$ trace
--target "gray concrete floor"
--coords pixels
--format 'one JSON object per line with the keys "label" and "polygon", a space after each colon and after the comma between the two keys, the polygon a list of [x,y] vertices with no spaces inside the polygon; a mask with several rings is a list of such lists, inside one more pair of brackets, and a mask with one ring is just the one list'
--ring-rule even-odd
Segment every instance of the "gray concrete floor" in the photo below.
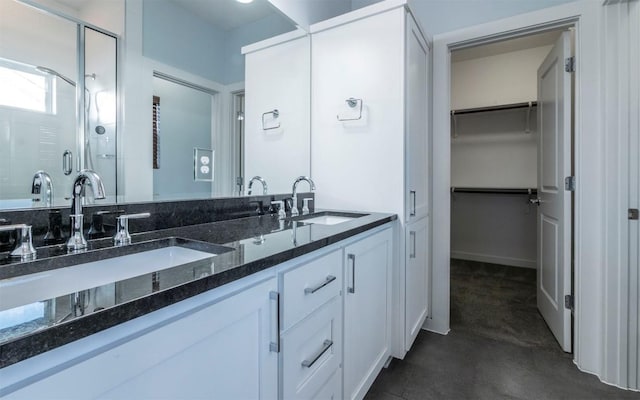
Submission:
{"label": "gray concrete floor", "polygon": [[366,396],[366,400],[460,399],[640,399],[640,393],[622,390],[602,383],[595,376],[580,372],[573,363],[572,355],[562,352],[536,308],[535,270],[456,260],[451,261],[451,332],[445,336],[422,331],[404,360],[393,360],[388,368],[383,370]]}

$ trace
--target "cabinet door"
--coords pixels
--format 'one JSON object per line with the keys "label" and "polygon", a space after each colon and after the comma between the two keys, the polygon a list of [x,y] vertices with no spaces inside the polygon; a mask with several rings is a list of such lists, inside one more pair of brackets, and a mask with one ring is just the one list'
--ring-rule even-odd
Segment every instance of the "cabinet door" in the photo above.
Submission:
{"label": "cabinet door", "polygon": [[406,172],[405,221],[416,220],[425,216],[428,211],[428,171],[429,167],[428,146],[428,54],[429,50],[424,39],[411,15],[407,13],[406,18],[406,77],[406,104],[405,108],[406,130]]}
{"label": "cabinet door", "polygon": [[217,303],[199,308],[185,316],[180,316],[164,325],[11,394],[7,397],[24,399],[49,398],[82,399],[90,398],[129,399],[182,399],[209,398],[232,399],[273,399],[277,397],[277,353],[270,352],[270,343],[277,334],[275,303],[270,297],[270,291],[277,289],[274,278]]}
{"label": "cabinet door", "polygon": [[345,247],[345,269],[344,360],[344,399],[362,399],[380,371],[390,354],[391,267],[392,259],[392,230],[388,229]]}
{"label": "cabinet door", "polygon": [[430,294],[429,291],[430,278],[429,261],[428,257],[429,253],[429,243],[428,216],[418,221],[408,224],[407,228],[405,256],[406,269],[405,278],[405,294],[406,298],[405,325],[405,350],[409,351],[423,324],[428,315]]}

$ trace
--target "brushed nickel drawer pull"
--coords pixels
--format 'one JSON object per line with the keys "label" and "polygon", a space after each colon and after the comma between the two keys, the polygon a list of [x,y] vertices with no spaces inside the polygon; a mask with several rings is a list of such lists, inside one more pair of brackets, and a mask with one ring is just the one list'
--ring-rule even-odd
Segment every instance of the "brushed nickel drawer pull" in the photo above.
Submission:
{"label": "brushed nickel drawer pull", "polygon": [[356,259],[356,255],[354,254],[348,254],[347,256],[348,260],[351,260],[352,278],[352,286],[347,288],[348,293],[355,293],[355,284],[356,276],[355,278]]}
{"label": "brushed nickel drawer pull", "polygon": [[314,356],[313,356],[312,360],[306,360],[302,361],[301,365],[307,368],[311,368],[320,357],[334,344],[331,340],[326,340],[323,342],[323,346],[321,350]]}
{"label": "brushed nickel drawer pull", "polygon": [[305,294],[312,294],[316,292],[327,285],[335,280],[336,280],[336,276],[328,275],[325,280],[325,281],[315,287],[311,288],[305,288],[304,291]]}
{"label": "brushed nickel drawer pull", "polygon": [[269,295],[270,300],[273,301],[275,308],[275,316],[273,319],[275,326],[275,341],[270,342],[269,351],[279,353],[281,348],[280,337],[280,309],[279,305],[280,301],[280,296],[279,292],[271,291]]}

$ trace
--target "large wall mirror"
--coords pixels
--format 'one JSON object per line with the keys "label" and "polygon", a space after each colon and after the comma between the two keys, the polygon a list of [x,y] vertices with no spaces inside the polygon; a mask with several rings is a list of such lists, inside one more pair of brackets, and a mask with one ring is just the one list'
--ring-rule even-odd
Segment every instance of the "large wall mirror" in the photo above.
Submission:
{"label": "large wall mirror", "polygon": [[7,0],[0,2],[0,116],[0,209],[57,206],[69,204],[71,184],[78,170],[88,168],[96,171],[103,177],[109,202],[115,201],[116,189],[116,160],[117,44],[116,35],[106,30],[82,21],[77,14],[68,18],[19,2]]}
{"label": "large wall mirror", "polygon": [[[294,31],[296,26],[266,0],[243,4],[234,0],[4,0],[0,4],[0,119],[0,209],[36,207],[63,207],[70,204],[71,182],[80,169],[94,169],[102,178],[109,197],[99,203],[154,201],[236,196],[246,194],[249,178],[244,172],[252,158],[244,152],[254,136],[246,132],[245,103],[254,95],[263,95],[245,88],[245,56],[240,50],[245,46]],[[282,148],[272,154],[260,155],[286,171],[286,152],[294,151],[308,161],[310,149],[306,143],[301,149]],[[289,193],[294,177],[309,172],[307,168],[282,179],[288,183],[269,182],[269,193]],[[36,177],[39,171],[45,171],[53,185],[53,196],[49,199],[45,179]],[[310,64],[308,52],[301,60],[289,60],[294,63]],[[42,183],[40,193],[32,194],[33,182]],[[295,100],[308,110],[309,97]],[[308,129],[300,134],[309,136]]]}

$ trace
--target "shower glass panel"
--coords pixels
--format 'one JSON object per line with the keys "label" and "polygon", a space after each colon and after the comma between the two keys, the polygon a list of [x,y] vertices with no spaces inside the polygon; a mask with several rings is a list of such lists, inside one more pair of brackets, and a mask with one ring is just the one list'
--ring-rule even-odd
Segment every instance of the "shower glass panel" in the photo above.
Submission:
{"label": "shower glass panel", "polygon": [[42,201],[32,202],[32,180],[36,171],[43,170],[50,175],[54,188],[53,205],[69,204],[64,198],[70,194],[72,176],[63,172],[63,155],[67,150],[72,153],[74,165],[77,154],[76,129],[76,78],[78,74],[78,24],[17,2],[2,0],[0,6],[0,208],[24,208],[44,205]]}
{"label": "shower glass panel", "polygon": [[[103,179],[108,198],[101,203],[115,203],[116,197],[117,38],[77,19],[42,10],[35,6],[12,0],[0,0],[0,210],[37,207],[65,207],[70,205],[71,186],[74,178],[81,169],[94,169]],[[53,187],[53,199],[49,202],[46,185],[42,185],[39,193],[32,193],[34,177],[38,171],[43,171],[50,176]],[[94,201],[87,195],[87,202]]]}
{"label": "shower glass panel", "polygon": [[113,204],[116,200],[116,121],[117,102],[116,39],[93,29],[85,27],[85,76],[84,107],[85,113],[83,146],[84,167],[95,171],[102,177],[107,197],[105,202]]}

